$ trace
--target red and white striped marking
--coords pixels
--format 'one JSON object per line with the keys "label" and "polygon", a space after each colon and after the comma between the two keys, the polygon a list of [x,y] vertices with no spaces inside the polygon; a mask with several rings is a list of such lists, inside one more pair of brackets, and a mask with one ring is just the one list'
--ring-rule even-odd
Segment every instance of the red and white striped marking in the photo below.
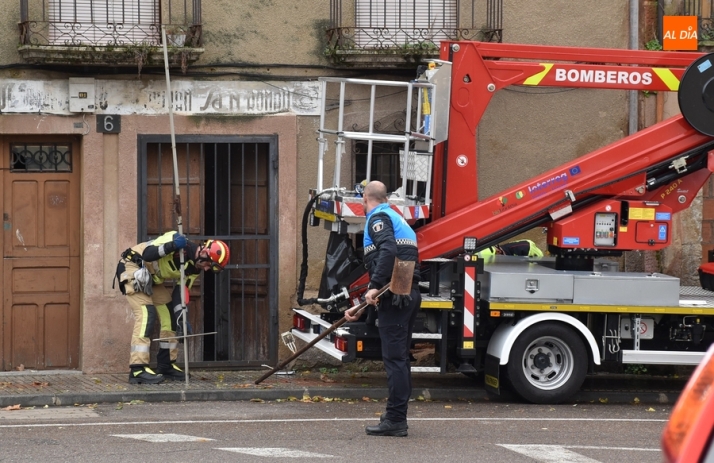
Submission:
{"label": "red and white striped marking", "polygon": [[474,338],[474,325],[475,303],[475,283],[476,267],[465,267],[465,283],[464,287],[465,291],[464,298],[464,303],[463,338]]}
{"label": "red and white striped marking", "polygon": [[[390,205],[391,208],[408,220],[412,220],[428,218],[430,213],[430,207],[426,205],[420,206],[406,206]],[[365,212],[362,203],[352,202],[345,202],[335,201],[335,214],[344,217],[365,217]]]}

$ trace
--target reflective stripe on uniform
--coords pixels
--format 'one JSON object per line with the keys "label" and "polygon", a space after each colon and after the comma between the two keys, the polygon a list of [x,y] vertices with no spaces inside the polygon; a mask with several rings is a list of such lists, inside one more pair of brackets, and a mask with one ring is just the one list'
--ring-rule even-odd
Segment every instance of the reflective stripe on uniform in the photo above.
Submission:
{"label": "reflective stripe on uniform", "polygon": [[176,342],[160,342],[158,346],[162,349],[177,349],[179,344]]}
{"label": "reflective stripe on uniform", "polygon": [[157,313],[159,317],[161,324],[161,331],[172,331],[172,326],[170,314],[167,304],[161,304],[156,306]]}
{"label": "reflective stripe on uniform", "polygon": [[148,309],[146,305],[142,305],[141,308],[142,313],[141,316],[141,327],[140,332],[144,337],[148,337],[147,330],[147,325],[149,316],[148,313]]}
{"label": "reflective stripe on uniform", "polygon": [[150,351],[150,346],[148,345],[132,345],[131,348],[131,352],[144,352],[149,353]]}

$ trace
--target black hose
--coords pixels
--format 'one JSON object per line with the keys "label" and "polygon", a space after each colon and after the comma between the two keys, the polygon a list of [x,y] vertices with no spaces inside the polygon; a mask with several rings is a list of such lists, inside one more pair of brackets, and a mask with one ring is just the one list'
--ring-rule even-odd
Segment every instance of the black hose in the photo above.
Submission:
{"label": "black hose", "polygon": [[297,294],[297,302],[299,306],[311,305],[312,304],[317,303],[317,298],[303,299],[306,280],[308,273],[308,250],[307,231],[308,219],[313,205],[320,197],[325,192],[323,191],[313,196],[313,198],[308,202],[303,214],[302,225],[301,223],[302,245],[302,257],[303,257],[300,269],[299,284]]}

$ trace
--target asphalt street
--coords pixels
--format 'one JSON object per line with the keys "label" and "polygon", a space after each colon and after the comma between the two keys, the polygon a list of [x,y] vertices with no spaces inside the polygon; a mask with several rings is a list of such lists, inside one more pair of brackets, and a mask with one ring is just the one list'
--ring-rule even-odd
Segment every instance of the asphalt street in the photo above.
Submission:
{"label": "asphalt street", "polygon": [[[254,383],[266,371],[193,371],[188,386],[184,381],[163,383],[155,385],[128,385],[128,374],[87,375],[80,372],[54,371],[21,371],[0,373],[0,408],[11,406],[32,407],[139,401],[150,402],[223,401],[252,400],[277,400],[292,397],[329,397],[347,399],[358,399],[364,396],[381,399],[388,397],[385,372],[351,372],[346,370],[316,369],[275,374],[259,384]],[[569,403],[674,404],[688,377],[639,375],[596,374],[588,376],[583,386]],[[482,379],[468,377],[459,373],[413,373],[413,398],[430,400],[457,400],[461,399],[518,402],[518,398],[508,395],[493,397],[485,392]]]}

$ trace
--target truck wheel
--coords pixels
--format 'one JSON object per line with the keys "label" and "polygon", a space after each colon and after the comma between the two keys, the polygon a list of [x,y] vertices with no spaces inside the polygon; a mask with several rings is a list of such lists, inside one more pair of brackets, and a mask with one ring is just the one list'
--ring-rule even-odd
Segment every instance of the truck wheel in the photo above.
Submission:
{"label": "truck wheel", "polygon": [[558,403],[566,400],[580,388],[586,376],[588,361],[586,349],[580,337],[573,330],[562,324],[552,323],[540,323],[525,330],[516,340],[511,350],[507,367],[507,374],[514,391],[524,399],[533,403]]}

